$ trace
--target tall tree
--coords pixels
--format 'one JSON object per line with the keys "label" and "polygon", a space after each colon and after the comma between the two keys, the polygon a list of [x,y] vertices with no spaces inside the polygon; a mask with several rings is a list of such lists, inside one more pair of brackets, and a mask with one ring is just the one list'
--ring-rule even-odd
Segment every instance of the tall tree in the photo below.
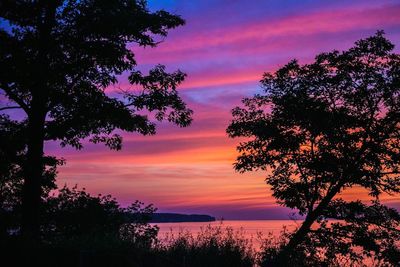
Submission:
{"label": "tall tree", "polygon": [[[179,71],[169,74],[163,66],[157,66],[146,75],[135,69],[136,65],[134,54],[130,48],[132,44],[153,47],[158,44],[159,38],[167,35],[168,30],[184,24],[184,20],[163,10],[154,12],[149,11],[146,1],[140,0],[56,0],[52,1],[40,0],[6,0],[0,2],[0,91],[5,96],[2,100],[1,112],[5,113],[16,110],[21,110],[18,122],[13,121],[11,117],[3,114],[1,125],[16,125],[23,133],[24,146],[22,155],[24,159],[19,166],[22,170],[23,182],[23,212],[22,231],[27,238],[38,237],[38,214],[41,198],[43,176],[47,169],[43,148],[46,140],[60,141],[62,146],[70,145],[78,149],[83,147],[81,140],[86,138],[93,143],[103,143],[112,149],[120,149],[122,138],[114,131],[138,132],[142,134],[155,134],[154,120],[147,116],[150,111],[156,120],[167,120],[183,127],[190,124],[192,111],[188,109],[176,91],[177,86],[184,80],[185,74]],[[106,88],[117,82],[119,76],[128,73],[130,83],[140,89],[135,91],[125,90],[123,94],[117,96],[105,93]]]}
{"label": "tall tree", "polygon": [[[382,193],[393,194],[400,192],[400,54],[393,53],[394,45],[384,37],[383,32],[378,32],[376,35],[356,42],[354,47],[342,52],[334,51],[317,55],[313,63],[300,66],[295,59],[274,73],[265,73],[262,82],[264,93],[243,100],[244,107],[237,107],[232,111],[233,120],[226,130],[230,137],[246,137],[245,141],[238,145],[239,155],[235,164],[235,169],[241,172],[256,170],[265,170],[269,173],[266,180],[279,204],[295,209],[306,218],[278,255],[278,261],[287,262],[292,254],[310,235],[311,226],[316,222],[328,217],[335,217],[340,219],[353,218],[369,218],[373,209],[339,200],[341,193],[357,186],[368,191],[371,198],[377,200]],[[389,227],[399,226],[399,217],[394,210],[390,218],[395,220]],[[386,218],[377,214],[375,218]]]}

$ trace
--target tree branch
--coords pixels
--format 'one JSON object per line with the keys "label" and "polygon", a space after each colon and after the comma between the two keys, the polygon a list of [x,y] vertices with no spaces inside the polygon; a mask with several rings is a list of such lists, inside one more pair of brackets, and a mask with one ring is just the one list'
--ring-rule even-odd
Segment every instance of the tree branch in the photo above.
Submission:
{"label": "tree branch", "polygon": [[4,107],[0,108],[0,111],[11,109],[23,109],[19,106],[6,106],[8,107]]}
{"label": "tree branch", "polygon": [[25,102],[12,92],[10,88],[8,86],[4,85],[3,84],[2,88],[8,97],[16,103],[28,114],[29,112],[29,107]]}

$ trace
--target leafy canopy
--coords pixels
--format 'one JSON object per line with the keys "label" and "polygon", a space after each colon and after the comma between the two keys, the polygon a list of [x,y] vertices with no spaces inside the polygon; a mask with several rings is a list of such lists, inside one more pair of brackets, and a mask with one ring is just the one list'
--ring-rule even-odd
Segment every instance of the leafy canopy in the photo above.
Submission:
{"label": "leafy canopy", "polygon": [[265,73],[262,82],[264,93],[243,100],[244,107],[237,107],[232,111],[233,119],[227,130],[230,137],[248,137],[247,141],[240,143],[238,150],[240,154],[235,165],[236,170],[243,172],[259,169],[271,171],[266,182],[271,185],[274,195],[280,203],[291,208],[296,208],[303,214],[313,209],[321,200],[332,192],[337,193],[347,188],[359,186],[367,189],[372,196],[377,197],[382,193],[400,193],[399,161],[400,156],[400,55],[391,52],[395,47],[384,37],[381,31],[374,36],[358,41],[354,47],[344,52],[335,51],[318,55],[313,63],[301,66],[295,59],[274,73]]}
{"label": "leafy canopy", "polygon": [[[27,119],[19,121],[19,127],[23,129],[34,116],[46,117],[44,140],[60,140],[62,145],[70,145],[78,149],[82,148],[81,139],[89,137],[90,141],[96,143],[103,143],[113,149],[121,149],[121,136],[112,132],[116,129],[144,134],[155,134],[155,125],[143,110],[154,112],[157,120],[167,120],[181,126],[190,125],[192,111],[188,109],[176,91],[177,86],[184,80],[185,74],[180,71],[167,73],[164,66],[156,66],[147,76],[135,69],[137,64],[132,49],[133,44],[152,47],[157,45],[160,37],[166,37],[168,30],[184,24],[182,19],[165,11],[150,12],[145,1],[135,0],[78,0],[20,1],[0,1],[0,89],[9,103],[3,102],[2,112],[18,108],[22,109]],[[131,86],[139,90],[125,90],[123,94],[106,93],[106,89],[116,83],[122,74],[128,75]],[[2,121],[12,122],[8,116],[1,116]]]}
{"label": "leafy canopy", "polygon": [[[393,52],[394,45],[384,37],[382,31],[373,36],[356,42],[354,47],[342,52],[334,51],[317,55],[314,62],[301,66],[295,59],[274,73],[265,73],[262,81],[263,93],[243,100],[244,107],[237,107],[232,111],[233,119],[226,131],[231,138],[245,137],[236,149],[240,152],[234,168],[241,172],[265,169],[268,173],[266,181],[271,187],[274,196],[280,204],[298,211],[305,219],[296,231],[286,236],[288,240],[279,247],[280,252],[268,250],[265,256],[267,266],[299,264],[303,262],[306,266],[324,262],[329,265],[340,259],[351,259],[351,263],[361,263],[366,256],[381,263],[398,265],[400,261],[400,251],[395,241],[400,237],[400,213],[379,203],[379,197],[383,194],[396,194],[400,192],[400,55]],[[368,206],[358,201],[347,202],[340,198],[342,192],[353,187],[364,188],[371,196],[372,205]],[[334,218],[342,221],[330,224],[326,218]],[[315,229],[311,227],[315,221],[320,226]]]}

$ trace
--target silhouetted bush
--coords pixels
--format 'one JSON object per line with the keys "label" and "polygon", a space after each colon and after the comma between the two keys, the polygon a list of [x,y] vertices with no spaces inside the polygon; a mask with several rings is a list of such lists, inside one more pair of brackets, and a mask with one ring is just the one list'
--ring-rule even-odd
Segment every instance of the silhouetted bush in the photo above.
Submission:
{"label": "silhouetted bush", "polygon": [[[12,218],[12,223],[8,223],[0,239],[0,251],[3,256],[2,262],[12,262],[12,266],[26,266],[34,263],[45,266],[134,266],[129,262],[135,262],[135,258],[142,260],[140,255],[149,253],[157,239],[158,227],[148,223],[155,209],[152,205],[144,207],[143,203],[137,201],[126,208],[121,207],[116,200],[109,195],[105,196],[92,196],[84,190],[78,190],[76,186],[71,189],[64,187],[54,194],[43,198],[40,229],[41,237],[38,243],[33,246],[27,246],[20,234],[20,202],[16,201],[15,205],[2,205],[2,210],[6,210],[0,219],[7,218]],[[18,200],[18,192],[7,191],[11,196]]]}
{"label": "silhouetted bush", "polygon": [[143,206],[143,203],[137,201],[126,208],[122,208],[114,198],[110,195],[102,196],[92,196],[84,190],[77,190],[77,186],[71,189],[65,187],[60,189],[58,194],[48,197],[44,204],[42,231],[43,240],[50,243],[65,242],[68,240],[76,241],[77,239],[82,240],[98,239],[102,236],[112,236],[125,242],[141,244],[139,246],[151,246],[156,239],[158,228],[148,224],[155,209],[153,206]]}
{"label": "silhouetted bush", "polygon": [[[72,188],[64,187],[52,195],[43,198],[43,207],[41,219],[41,241],[34,246],[26,247],[26,243],[22,240],[19,231],[19,223],[16,219],[15,228],[6,235],[0,239],[0,254],[4,255],[1,262],[16,266],[28,266],[32,265],[49,266],[100,266],[152,267],[156,266],[173,267],[198,267],[202,266],[215,267],[249,267],[254,266],[256,254],[253,249],[251,240],[245,238],[243,231],[236,231],[231,228],[214,227],[208,226],[195,235],[189,232],[171,233],[161,240],[157,240],[158,227],[148,223],[155,208],[137,201],[126,208],[121,207],[116,200],[109,195],[105,196],[92,196],[84,190],[78,190],[76,186]],[[20,213],[19,209],[10,209],[10,213]]]}

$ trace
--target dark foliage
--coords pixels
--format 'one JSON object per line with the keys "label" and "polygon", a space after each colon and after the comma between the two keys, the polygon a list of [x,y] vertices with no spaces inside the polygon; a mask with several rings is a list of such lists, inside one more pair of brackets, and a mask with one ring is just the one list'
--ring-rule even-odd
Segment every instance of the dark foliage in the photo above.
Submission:
{"label": "dark foliage", "polygon": [[[25,146],[24,123],[12,120],[7,116],[0,116],[0,204],[0,238],[5,238],[9,232],[16,229],[20,229],[21,225],[22,200],[23,178],[23,166],[26,160]],[[56,167],[63,164],[65,161],[49,156],[42,158],[46,165],[41,181],[41,186],[42,190],[41,195],[42,200],[47,197],[51,189],[56,189],[55,181],[56,173]]]}
{"label": "dark foliage", "polygon": [[[397,266],[400,259],[400,214],[395,210],[376,202],[369,206],[363,204],[359,201],[349,202],[345,202],[342,200],[334,200],[331,204],[329,210],[324,216],[330,219],[319,219],[315,227],[312,228],[304,239],[291,254],[289,260],[286,264],[293,266]],[[275,240],[271,237],[266,241],[261,256],[261,266],[274,266],[281,250],[289,241],[293,234],[285,230],[279,240]]]}
{"label": "dark foliage", "polygon": [[[115,264],[122,266],[136,266],[127,264],[131,261],[136,262],[143,262],[157,242],[158,227],[148,224],[152,214],[156,210],[151,206],[143,206],[143,203],[135,202],[127,208],[123,208],[110,196],[92,196],[84,190],[79,190],[75,187],[71,189],[64,187],[55,194],[44,198],[42,205],[43,209],[40,226],[41,244],[31,248],[29,252],[23,252],[24,243],[18,234],[20,225],[16,223],[12,224],[15,228],[8,228],[5,236],[0,239],[0,248],[3,254],[2,263],[10,262],[13,266],[27,266],[27,264],[38,264],[46,266],[84,266],[88,264],[92,266],[109,266]],[[19,209],[8,211],[13,215],[18,214]],[[23,253],[24,257],[18,257],[18,253]]]}
{"label": "dark foliage", "polygon": [[9,229],[8,236],[0,240],[0,250],[2,254],[2,264],[9,264],[13,266],[27,266],[31,265],[50,266],[114,266],[151,267],[155,266],[176,267],[194,267],[198,266],[223,267],[252,267],[255,261],[255,253],[252,248],[252,243],[244,237],[243,233],[230,228],[214,227],[206,227],[196,234],[181,232],[176,235],[172,234],[161,240],[157,239],[158,227],[148,224],[155,210],[152,206],[144,206],[139,201],[126,208],[122,208],[111,196],[92,196],[83,190],[79,190],[75,187],[71,189],[64,187],[55,194],[44,198],[43,212],[41,218],[41,244],[32,248],[27,255],[21,251],[23,244],[19,236],[15,234],[18,229]]}
{"label": "dark foliage", "polygon": [[[299,257],[304,261],[312,258],[318,247],[324,247],[326,256],[332,259],[339,255],[352,256],[352,245],[359,246],[365,255],[373,253],[385,263],[398,265],[399,252],[393,242],[399,234],[399,215],[396,210],[389,209],[376,202],[370,208],[358,202],[348,203],[338,198],[343,191],[356,186],[367,189],[372,200],[378,201],[380,194],[395,194],[400,192],[400,55],[393,53],[394,45],[383,36],[380,31],[376,35],[356,42],[355,46],[344,52],[335,51],[317,55],[314,62],[302,66],[295,60],[273,73],[265,73],[262,82],[264,93],[243,100],[244,106],[235,108],[232,113],[234,118],[227,130],[230,137],[247,137],[237,148],[240,153],[234,168],[241,172],[256,170],[267,170],[270,174],[265,181],[271,186],[274,196],[280,204],[297,210],[305,219],[301,226],[280,249],[274,260],[287,265],[299,250],[304,254]],[[323,220],[327,218],[335,218],[345,221],[329,225]],[[322,223],[317,231],[311,230],[315,222]],[[312,250],[303,248],[313,246]]]}
{"label": "dark foliage", "polygon": [[109,195],[105,196],[100,195],[96,197],[90,195],[84,190],[80,191],[75,187],[71,189],[65,187],[60,189],[57,195],[46,198],[44,206],[42,229],[43,240],[50,243],[65,242],[70,239],[71,240],[86,238],[98,238],[102,236],[112,235],[123,240],[150,247],[155,240],[157,233],[157,227],[152,227],[148,224],[155,209],[151,206],[142,207],[143,203],[137,201],[125,209],[120,206],[117,201]]}
{"label": "dark foliage", "polygon": [[[137,71],[134,54],[130,48],[134,45],[155,47],[169,30],[184,24],[180,17],[162,10],[154,12],[148,10],[146,1],[136,0],[65,0],[43,1],[6,0],[0,2],[0,91],[9,102],[0,107],[1,122],[0,135],[7,135],[6,139],[1,141],[1,168],[6,167],[4,174],[14,174],[21,178],[23,183],[22,202],[22,230],[31,241],[35,240],[39,233],[39,212],[46,171],[56,167],[57,160],[53,159],[49,162],[43,152],[44,143],[51,140],[60,142],[61,146],[69,145],[78,149],[83,148],[83,139],[96,143],[103,143],[111,149],[121,149],[122,138],[115,130],[145,134],[155,134],[155,123],[145,113],[154,113],[155,120],[167,120],[183,127],[190,124],[192,111],[188,109],[176,91],[177,86],[183,81],[185,74],[179,71],[168,74],[163,66],[156,66],[147,76]],[[116,83],[121,74],[128,74],[132,87],[138,89],[124,88],[118,96],[106,93],[106,89]],[[6,115],[11,110],[19,110],[23,119],[16,121]],[[2,157],[7,158],[4,165]]]}

